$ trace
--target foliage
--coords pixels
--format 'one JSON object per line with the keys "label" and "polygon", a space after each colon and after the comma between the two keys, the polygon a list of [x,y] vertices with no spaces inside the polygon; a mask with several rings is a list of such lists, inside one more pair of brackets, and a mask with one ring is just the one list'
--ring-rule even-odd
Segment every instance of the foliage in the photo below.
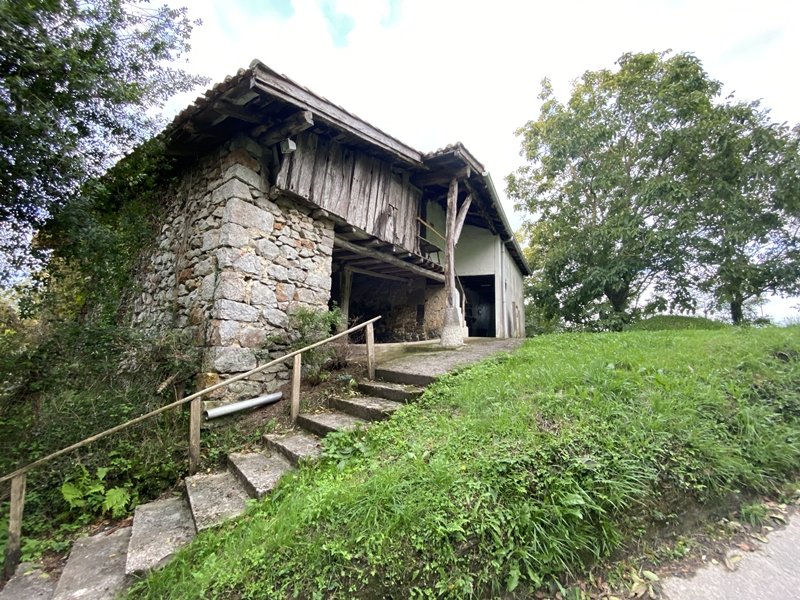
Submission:
{"label": "foliage", "polygon": [[525,596],[548,581],[578,571],[614,553],[625,542],[633,549],[669,514],[680,514],[693,503],[714,506],[732,490],[766,492],[796,473],[800,452],[799,402],[800,356],[800,329],[727,329],[712,331],[642,332],[540,336],[509,357],[491,360],[432,384],[420,402],[403,407],[390,420],[363,430],[326,439],[324,460],[284,478],[274,493],[237,522],[199,536],[177,559],[133,588],[129,598],[187,598],[386,597],[439,598],[502,597],[512,592]]}
{"label": "foliage", "polygon": [[765,292],[795,294],[800,293],[800,150],[800,126],[791,131],[787,126],[770,123],[768,112],[755,103],[728,103],[715,108],[704,144],[703,178],[698,180],[699,198],[697,230],[689,250],[694,253],[700,291],[712,293],[716,307],[728,307],[731,321],[737,325],[745,320],[747,301],[760,299]]}
{"label": "foliage", "polygon": [[80,509],[89,513],[101,515],[109,511],[114,518],[124,515],[132,500],[129,490],[124,487],[115,487],[107,488],[104,480],[109,469],[99,466],[93,476],[83,465],[79,465],[77,473],[68,478],[60,489],[62,496],[71,509]]}
{"label": "foliage", "polygon": [[[337,328],[343,325],[342,314],[338,307],[334,306],[330,311],[318,310],[305,307],[300,307],[289,313],[289,329],[292,333],[293,339],[290,349],[295,350],[312,344],[331,336]],[[338,368],[346,366],[347,354],[346,340],[337,345],[333,342],[303,353],[303,372],[304,378],[313,383],[318,383],[324,378],[323,371],[332,359],[336,359],[334,367]]]}
{"label": "foliage", "polygon": [[679,315],[656,315],[630,324],[626,329],[638,331],[656,331],[679,330],[707,330],[722,329],[726,327],[726,324],[719,321],[703,317]]}
{"label": "foliage", "polygon": [[616,70],[588,71],[574,83],[568,102],[558,101],[548,80],[543,81],[541,115],[518,130],[528,164],[507,178],[509,195],[530,215],[524,229],[530,248],[527,255],[534,270],[529,296],[545,320],[561,316],[569,327],[621,330],[627,322],[654,311],[696,309],[698,292],[711,292],[719,303],[730,303],[733,322],[742,321],[741,302],[768,291],[796,292],[800,276],[797,228],[800,209],[797,204],[800,175],[799,130],[770,124],[767,112],[754,105],[719,99],[720,84],[708,76],[698,59],[689,54],[623,54]]}
{"label": "foliage", "polygon": [[188,42],[193,26],[184,8],[152,7],[136,0],[60,0],[14,2],[2,0],[0,6],[0,190],[0,282],[7,283],[26,265],[31,234],[87,180],[98,175],[136,143],[153,135],[160,123],[151,108],[160,106],[176,92],[190,90],[204,80],[171,65],[189,49]]}

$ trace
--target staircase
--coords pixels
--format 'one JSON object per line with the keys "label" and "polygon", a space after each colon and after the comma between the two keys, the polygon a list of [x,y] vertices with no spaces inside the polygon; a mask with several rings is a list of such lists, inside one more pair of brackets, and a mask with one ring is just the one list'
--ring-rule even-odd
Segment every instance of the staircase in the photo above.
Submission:
{"label": "staircase", "polygon": [[186,477],[185,495],[159,500],[136,507],[132,525],[78,540],[74,545],[59,580],[54,581],[36,565],[22,563],[0,594],[0,600],[32,600],[111,599],[127,587],[130,577],[143,574],[164,564],[182,547],[190,542],[198,532],[238,516],[245,510],[248,499],[264,497],[275,487],[283,474],[303,462],[316,460],[321,454],[320,438],[333,431],[345,431],[387,418],[404,403],[412,401],[422,393],[422,387],[432,380],[384,370],[377,373],[384,381],[373,381],[359,384],[360,397],[331,400],[331,412],[299,415],[296,429],[286,434],[268,434],[264,436],[264,452],[233,453],[228,456],[227,471]]}

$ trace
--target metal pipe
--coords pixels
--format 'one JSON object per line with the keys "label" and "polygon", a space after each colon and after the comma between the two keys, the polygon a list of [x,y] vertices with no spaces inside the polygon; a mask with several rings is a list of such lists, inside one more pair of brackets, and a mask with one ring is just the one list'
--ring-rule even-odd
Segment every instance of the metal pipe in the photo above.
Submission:
{"label": "metal pipe", "polygon": [[224,405],[209,409],[204,412],[204,418],[208,420],[235,413],[249,408],[253,408],[274,403],[283,397],[283,392],[276,392],[250,399]]}

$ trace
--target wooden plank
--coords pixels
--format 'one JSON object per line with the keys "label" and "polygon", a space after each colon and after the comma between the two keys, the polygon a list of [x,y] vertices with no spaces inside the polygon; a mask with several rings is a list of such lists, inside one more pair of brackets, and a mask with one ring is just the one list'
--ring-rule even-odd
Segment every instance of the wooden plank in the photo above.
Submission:
{"label": "wooden plank", "polygon": [[368,194],[371,181],[371,175],[369,158],[361,154],[355,154],[354,161],[353,182],[351,192],[351,197],[349,205],[347,221],[352,224],[362,229],[365,229]]}
{"label": "wooden plank", "polygon": [[294,356],[293,363],[291,399],[291,419],[293,424],[295,423],[299,414],[300,402],[300,392],[302,368],[302,354],[299,353]]}
{"label": "wooden plank", "polygon": [[443,275],[425,269],[416,265],[408,263],[392,256],[373,250],[359,246],[336,237],[334,240],[334,245],[360,255],[372,258],[425,277],[441,282],[445,280]]}
{"label": "wooden plank", "polygon": [[191,400],[190,411],[189,452],[189,473],[193,474],[197,472],[200,462],[200,443],[202,416],[202,400],[200,396]]}
{"label": "wooden plank", "polygon": [[299,142],[296,154],[299,154],[299,160],[302,161],[296,181],[296,188],[295,192],[303,198],[310,199],[310,194],[316,160],[316,151],[319,139],[319,136],[311,133],[304,133],[298,136],[298,141],[303,139],[302,148]]}
{"label": "wooden plank", "polygon": [[4,574],[6,578],[10,578],[13,574],[19,562],[21,554],[21,535],[25,496],[26,482],[27,474],[24,472],[15,476],[11,481],[9,521],[4,569]]}
{"label": "wooden plank", "polygon": [[323,136],[318,136],[315,159],[308,198],[315,202],[319,206],[327,207],[323,200],[324,194],[324,187],[326,182],[331,148],[331,144],[330,140]]}
{"label": "wooden plank", "polygon": [[[289,189],[291,178],[291,173],[293,169],[293,164],[295,160],[295,153],[285,155],[281,155],[278,159],[280,163],[280,166],[276,175],[276,186],[282,189]],[[273,151],[277,154],[277,150]]]}
{"label": "wooden plank", "polygon": [[342,160],[341,164],[342,176],[342,186],[336,201],[336,214],[343,217],[347,216],[352,195],[351,191],[353,183],[355,154],[350,148],[342,148]]}
{"label": "wooden plank", "polygon": [[341,218],[346,219],[346,212],[342,214],[338,213],[339,207],[339,199],[344,182],[342,149],[341,145],[331,140],[328,150],[328,158],[326,174],[318,194],[315,186],[316,203]]}
{"label": "wooden plank", "polygon": [[374,339],[374,328],[372,322],[366,326],[366,347],[367,355],[368,379],[373,380],[375,379],[375,373],[376,361]]}
{"label": "wooden plank", "polygon": [[422,166],[422,155],[415,150],[318,96],[281,76],[261,63],[254,69],[255,73],[250,86],[260,90],[271,96],[275,96],[301,109],[310,110],[319,117],[319,121],[356,136],[395,156],[403,162],[417,166]]}

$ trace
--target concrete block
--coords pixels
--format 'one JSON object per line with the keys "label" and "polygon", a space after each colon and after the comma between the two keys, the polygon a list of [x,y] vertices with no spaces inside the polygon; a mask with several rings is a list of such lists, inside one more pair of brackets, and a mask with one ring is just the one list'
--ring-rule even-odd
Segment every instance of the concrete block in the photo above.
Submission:
{"label": "concrete block", "polygon": [[74,544],[53,596],[53,600],[73,600],[77,598],[83,598],[95,600],[113,600],[125,587],[125,572],[126,554],[132,528],[127,527],[110,532],[103,532],[90,537],[80,539]]}
{"label": "concrete block", "polygon": [[346,414],[338,412],[330,412],[314,414],[307,413],[298,415],[297,424],[304,429],[319,436],[323,436],[335,431],[351,431],[359,427],[365,427],[368,423],[362,419]]}
{"label": "concrete block", "polygon": [[182,547],[187,544],[194,538],[196,531],[189,506],[184,498],[175,497],[148,503],[136,507],[128,551],[125,571],[127,575],[139,574],[162,566]]}
{"label": "concrete block", "polygon": [[272,452],[279,453],[289,460],[291,464],[296,465],[306,461],[310,462],[315,460],[321,455],[322,451],[319,438],[306,432],[299,431],[288,434],[265,434],[264,441],[267,446]]}
{"label": "concrete block", "polygon": [[246,507],[247,493],[232,474],[228,472],[198,475],[186,478],[186,488],[190,506],[197,531],[204,530],[236,517],[243,513]]}
{"label": "concrete block", "polygon": [[247,491],[250,496],[260,499],[273,490],[284,473],[292,468],[287,459],[279,455],[267,456],[262,453],[233,453],[228,456],[228,461],[230,469]]}

